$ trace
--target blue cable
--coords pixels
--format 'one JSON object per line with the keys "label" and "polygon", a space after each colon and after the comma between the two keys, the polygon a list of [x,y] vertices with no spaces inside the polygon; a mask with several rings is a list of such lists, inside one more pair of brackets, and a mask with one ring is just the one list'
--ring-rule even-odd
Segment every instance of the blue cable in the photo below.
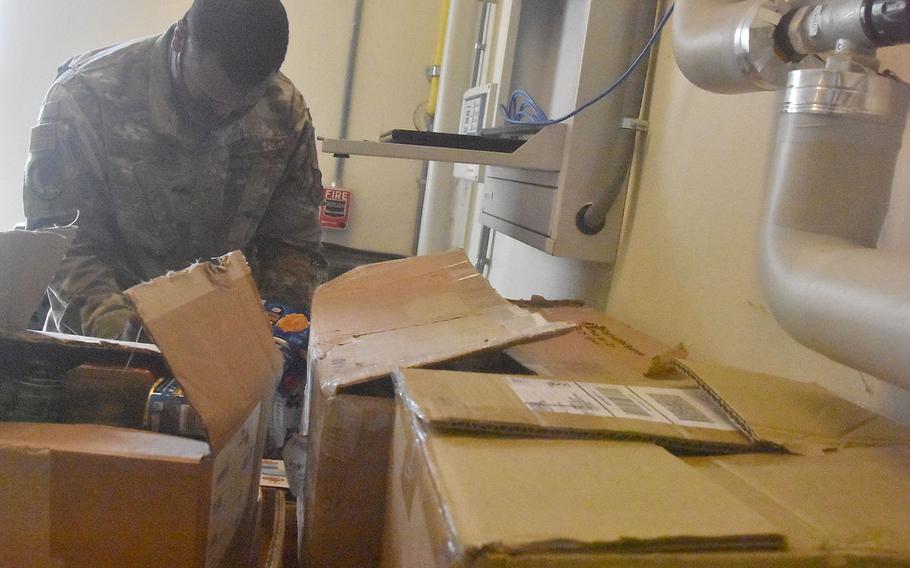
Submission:
{"label": "blue cable", "polygon": [[[507,123],[543,126],[560,123],[578,114],[610,94],[628,78],[642,62],[658,38],[673,12],[675,7],[675,2],[661,18],[654,32],[640,53],[629,67],[607,90],[570,113],[557,119],[549,120],[546,114],[525,90],[517,90],[511,94],[508,105],[501,105]],[[523,109],[526,103],[533,110],[529,116]],[[518,98],[525,99],[516,110],[515,105]],[[527,117],[533,119],[528,121],[522,120],[519,117]]]}

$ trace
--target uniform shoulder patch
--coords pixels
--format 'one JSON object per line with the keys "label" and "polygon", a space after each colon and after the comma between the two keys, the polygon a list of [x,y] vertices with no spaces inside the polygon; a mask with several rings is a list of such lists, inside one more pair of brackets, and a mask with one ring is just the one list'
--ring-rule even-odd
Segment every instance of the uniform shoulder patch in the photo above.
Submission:
{"label": "uniform shoulder patch", "polygon": [[37,125],[31,129],[31,134],[30,138],[29,151],[32,153],[51,151],[57,148],[58,130],[61,125],[55,122],[50,122]]}

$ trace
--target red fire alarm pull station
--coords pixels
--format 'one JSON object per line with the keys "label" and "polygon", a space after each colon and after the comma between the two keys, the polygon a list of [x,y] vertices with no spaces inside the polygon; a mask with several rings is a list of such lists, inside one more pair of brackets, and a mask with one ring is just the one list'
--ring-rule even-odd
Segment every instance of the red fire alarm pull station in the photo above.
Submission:
{"label": "red fire alarm pull station", "polygon": [[347,228],[350,216],[351,202],[352,196],[350,191],[341,189],[328,187],[323,189],[324,194],[322,204],[320,208],[320,223],[322,228],[329,229],[343,230]]}

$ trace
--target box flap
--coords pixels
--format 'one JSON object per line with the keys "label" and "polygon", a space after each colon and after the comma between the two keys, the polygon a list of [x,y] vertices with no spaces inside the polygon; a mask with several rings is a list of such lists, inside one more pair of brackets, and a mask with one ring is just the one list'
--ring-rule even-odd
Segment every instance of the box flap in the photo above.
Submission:
{"label": "box flap", "polygon": [[704,390],[727,409],[727,413],[753,440],[772,443],[795,453],[808,454],[852,446],[910,445],[910,430],[885,418],[838,397],[817,384],[803,382],[696,361],[681,360],[676,362],[680,369],[700,384]]}
{"label": "box flap", "polygon": [[210,441],[216,452],[222,449],[258,404],[269,396],[283,369],[283,360],[274,342],[251,272],[242,253],[235,252],[222,257],[217,264],[199,263],[183,271],[170,274],[132,288],[126,292],[135,305],[144,325],[160,348],[194,408],[198,411],[206,425]]}
{"label": "box flap", "polygon": [[51,232],[16,231],[0,232],[0,315],[0,329],[19,330],[26,327],[32,314],[45,293],[46,288],[60,264],[69,246],[69,242],[62,234]]}
{"label": "box flap", "polygon": [[668,369],[660,367],[661,361],[669,355],[673,357],[685,357],[685,348],[681,345],[671,347],[597,310],[578,307],[554,307],[541,309],[537,311],[549,321],[565,321],[579,324],[572,333],[516,346],[509,349],[508,354],[521,364],[540,375],[585,378],[611,377],[621,383],[639,379],[645,376],[662,379],[679,379],[683,376],[670,365]]}
{"label": "box flap", "polygon": [[[695,385],[688,388],[628,387],[614,384],[543,378],[414,369],[396,370],[396,381],[399,394],[410,410],[424,423],[438,429],[553,437],[649,440],[675,449],[724,451],[741,450],[754,445]],[[694,426],[697,413],[703,420],[702,427]]]}
{"label": "box flap", "polygon": [[462,251],[454,251],[436,255],[412,258],[359,267],[318,288],[314,297],[310,349],[316,375],[323,390],[331,396],[343,388],[386,376],[398,366],[415,366],[451,360],[470,353],[501,348],[531,339],[565,332],[573,328],[573,324],[548,322],[539,315],[530,313],[506,302],[472,266]]}
{"label": "box flap", "polygon": [[191,463],[198,463],[210,454],[210,448],[205,442],[150,432],[90,424],[47,424],[0,422],[0,447],[21,449],[26,452],[38,448],[47,451],[66,452],[153,459]]}
{"label": "box flap", "polygon": [[[785,532],[790,548],[796,552],[819,552],[869,558],[881,555],[900,558],[905,562],[910,558],[910,461],[910,447],[880,447],[876,448],[851,448],[818,456],[799,456],[775,454],[758,454],[685,459],[687,463],[713,481],[723,486]],[[825,565],[846,564],[833,561]]]}
{"label": "box flap", "polygon": [[431,435],[426,438],[425,451],[439,499],[452,530],[468,558],[495,551],[511,554],[553,552],[672,552],[738,550],[781,550],[786,544],[778,529],[728,492],[658,446],[640,443],[566,440],[510,440],[461,436]]}

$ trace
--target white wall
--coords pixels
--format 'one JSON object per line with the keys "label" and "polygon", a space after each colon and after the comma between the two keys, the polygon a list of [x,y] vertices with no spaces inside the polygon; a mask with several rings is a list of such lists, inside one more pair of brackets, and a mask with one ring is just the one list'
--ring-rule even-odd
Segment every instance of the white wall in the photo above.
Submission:
{"label": "white wall", "polygon": [[[135,37],[159,33],[184,14],[191,0],[0,0],[0,73],[5,85],[0,91],[0,124],[4,125],[0,145],[0,229],[6,229],[22,219],[21,187],[29,134],[57,67],[73,54]],[[410,127],[414,109],[427,98],[428,86],[423,69],[433,61],[440,0],[366,0],[350,130],[350,137],[376,139],[381,132],[393,127]],[[337,137],[354,0],[286,0],[291,26],[291,45],[283,71],[297,84],[311,107],[318,136]],[[355,192],[351,230],[329,234],[327,240],[361,248],[406,254],[411,252],[416,221],[421,163],[360,158],[349,160],[344,185]],[[327,185],[334,180],[334,159],[327,155],[319,156]]]}
{"label": "white wall", "polygon": [[[428,98],[429,86],[423,71],[434,59],[441,0],[365,0],[348,139],[378,140],[380,134],[393,128],[413,128],[414,110]],[[354,192],[351,227],[348,231],[327,231],[325,240],[357,248],[402,254],[413,254],[422,162],[354,156],[346,161],[343,187]],[[355,0],[285,0],[295,28],[295,49],[285,65],[312,107],[317,136],[338,138],[345,73]],[[335,160],[331,155],[320,154],[320,162],[326,186],[334,182]]]}
{"label": "white wall", "polygon": [[114,0],[0,0],[0,72],[4,85],[0,92],[0,123],[2,130],[0,137],[0,229],[8,229],[24,218],[21,199],[23,172],[28,149],[29,132],[35,122],[44,96],[55,76],[57,67],[75,54],[130,38],[159,33],[181,16],[187,3],[176,0],[135,1],[125,2]]}

